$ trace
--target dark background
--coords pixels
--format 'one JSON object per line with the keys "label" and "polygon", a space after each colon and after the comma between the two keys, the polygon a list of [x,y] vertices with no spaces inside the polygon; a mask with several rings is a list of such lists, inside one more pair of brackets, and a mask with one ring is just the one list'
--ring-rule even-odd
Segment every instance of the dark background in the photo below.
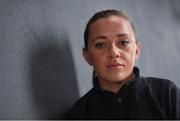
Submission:
{"label": "dark background", "polygon": [[180,63],[180,6],[180,0],[0,0],[0,119],[61,119],[64,113],[77,99],[88,91],[92,85],[91,81],[92,69],[86,63],[82,57],[83,35],[85,25],[89,18],[96,12],[103,9],[122,9],[128,12],[129,16],[133,19],[137,31],[137,35],[142,45],[142,51],[141,56],[136,65],[141,69],[141,74],[144,76],[153,76],[167,78],[171,80],[180,88]]}

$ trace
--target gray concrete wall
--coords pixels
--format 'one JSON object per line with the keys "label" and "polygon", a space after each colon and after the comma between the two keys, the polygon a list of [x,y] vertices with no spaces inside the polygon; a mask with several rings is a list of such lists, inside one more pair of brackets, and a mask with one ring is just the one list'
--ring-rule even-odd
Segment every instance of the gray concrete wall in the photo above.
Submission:
{"label": "gray concrete wall", "polygon": [[141,74],[144,76],[153,76],[167,78],[171,80],[180,87],[180,64],[179,66],[180,58],[180,8],[179,10],[180,0],[0,0],[0,119],[61,119],[64,111],[66,111],[77,99],[88,91],[92,85],[91,81],[92,69],[86,63],[82,57],[83,37],[83,32],[87,21],[96,11],[109,8],[122,9],[128,12],[135,24],[137,31],[137,35],[141,42],[142,46],[142,51],[141,56],[136,65],[141,69]]}

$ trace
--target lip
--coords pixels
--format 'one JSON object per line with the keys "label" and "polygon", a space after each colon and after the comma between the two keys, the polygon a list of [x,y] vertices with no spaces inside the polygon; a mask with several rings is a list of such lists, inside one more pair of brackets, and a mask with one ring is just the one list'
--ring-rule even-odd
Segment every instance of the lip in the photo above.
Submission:
{"label": "lip", "polygon": [[120,63],[112,63],[107,65],[106,64],[106,68],[113,70],[116,69],[120,69],[124,68],[124,64]]}

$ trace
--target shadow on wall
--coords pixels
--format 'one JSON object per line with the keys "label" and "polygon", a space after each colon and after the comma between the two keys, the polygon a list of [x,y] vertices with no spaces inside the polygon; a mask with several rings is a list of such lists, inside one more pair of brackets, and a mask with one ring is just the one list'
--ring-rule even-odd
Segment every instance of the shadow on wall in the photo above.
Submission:
{"label": "shadow on wall", "polygon": [[175,18],[175,20],[176,18],[179,23],[180,21],[180,6],[179,8],[180,4],[180,1],[178,0],[169,0],[170,4],[172,8],[173,14]]}
{"label": "shadow on wall", "polygon": [[[32,87],[33,103],[34,103],[38,113],[38,119],[62,119],[64,116],[64,114],[70,107],[78,98],[79,97],[78,92],[77,83],[74,65],[71,53],[69,44],[67,39],[62,38],[61,40],[56,38],[52,36],[47,36],[45,32],[45,36],[40,38],[36,37],[35,36],[36,41],[40,41],[44,44],[40,44],[37,50],[37,48],[36,48],[32,55],[30,67],[31,78],[30,82]],[[54,44],[50,43],[54,38],[53,42],[58,41],[62,42],[60,43],[62,44]]]}

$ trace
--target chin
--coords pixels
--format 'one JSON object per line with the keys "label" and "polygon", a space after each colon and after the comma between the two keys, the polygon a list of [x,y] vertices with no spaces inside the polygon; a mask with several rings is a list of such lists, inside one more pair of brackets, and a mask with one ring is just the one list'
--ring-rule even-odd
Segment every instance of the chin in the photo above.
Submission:
{"label": "chin", "polygon": [[122,82],[126,80],[125,78],[119,77],[108,77],[107,80],[109,80],[111,82]]}
{"label": "chin", "polygon": [[109,81],[110,80],[114,82],[118,82],[127,81],[131,79],[131,74],[126,72],[123,72],[123,70],[120,74],[120,72],[115,73],[117,72],[110,73],[106,75],[106,77]]}

